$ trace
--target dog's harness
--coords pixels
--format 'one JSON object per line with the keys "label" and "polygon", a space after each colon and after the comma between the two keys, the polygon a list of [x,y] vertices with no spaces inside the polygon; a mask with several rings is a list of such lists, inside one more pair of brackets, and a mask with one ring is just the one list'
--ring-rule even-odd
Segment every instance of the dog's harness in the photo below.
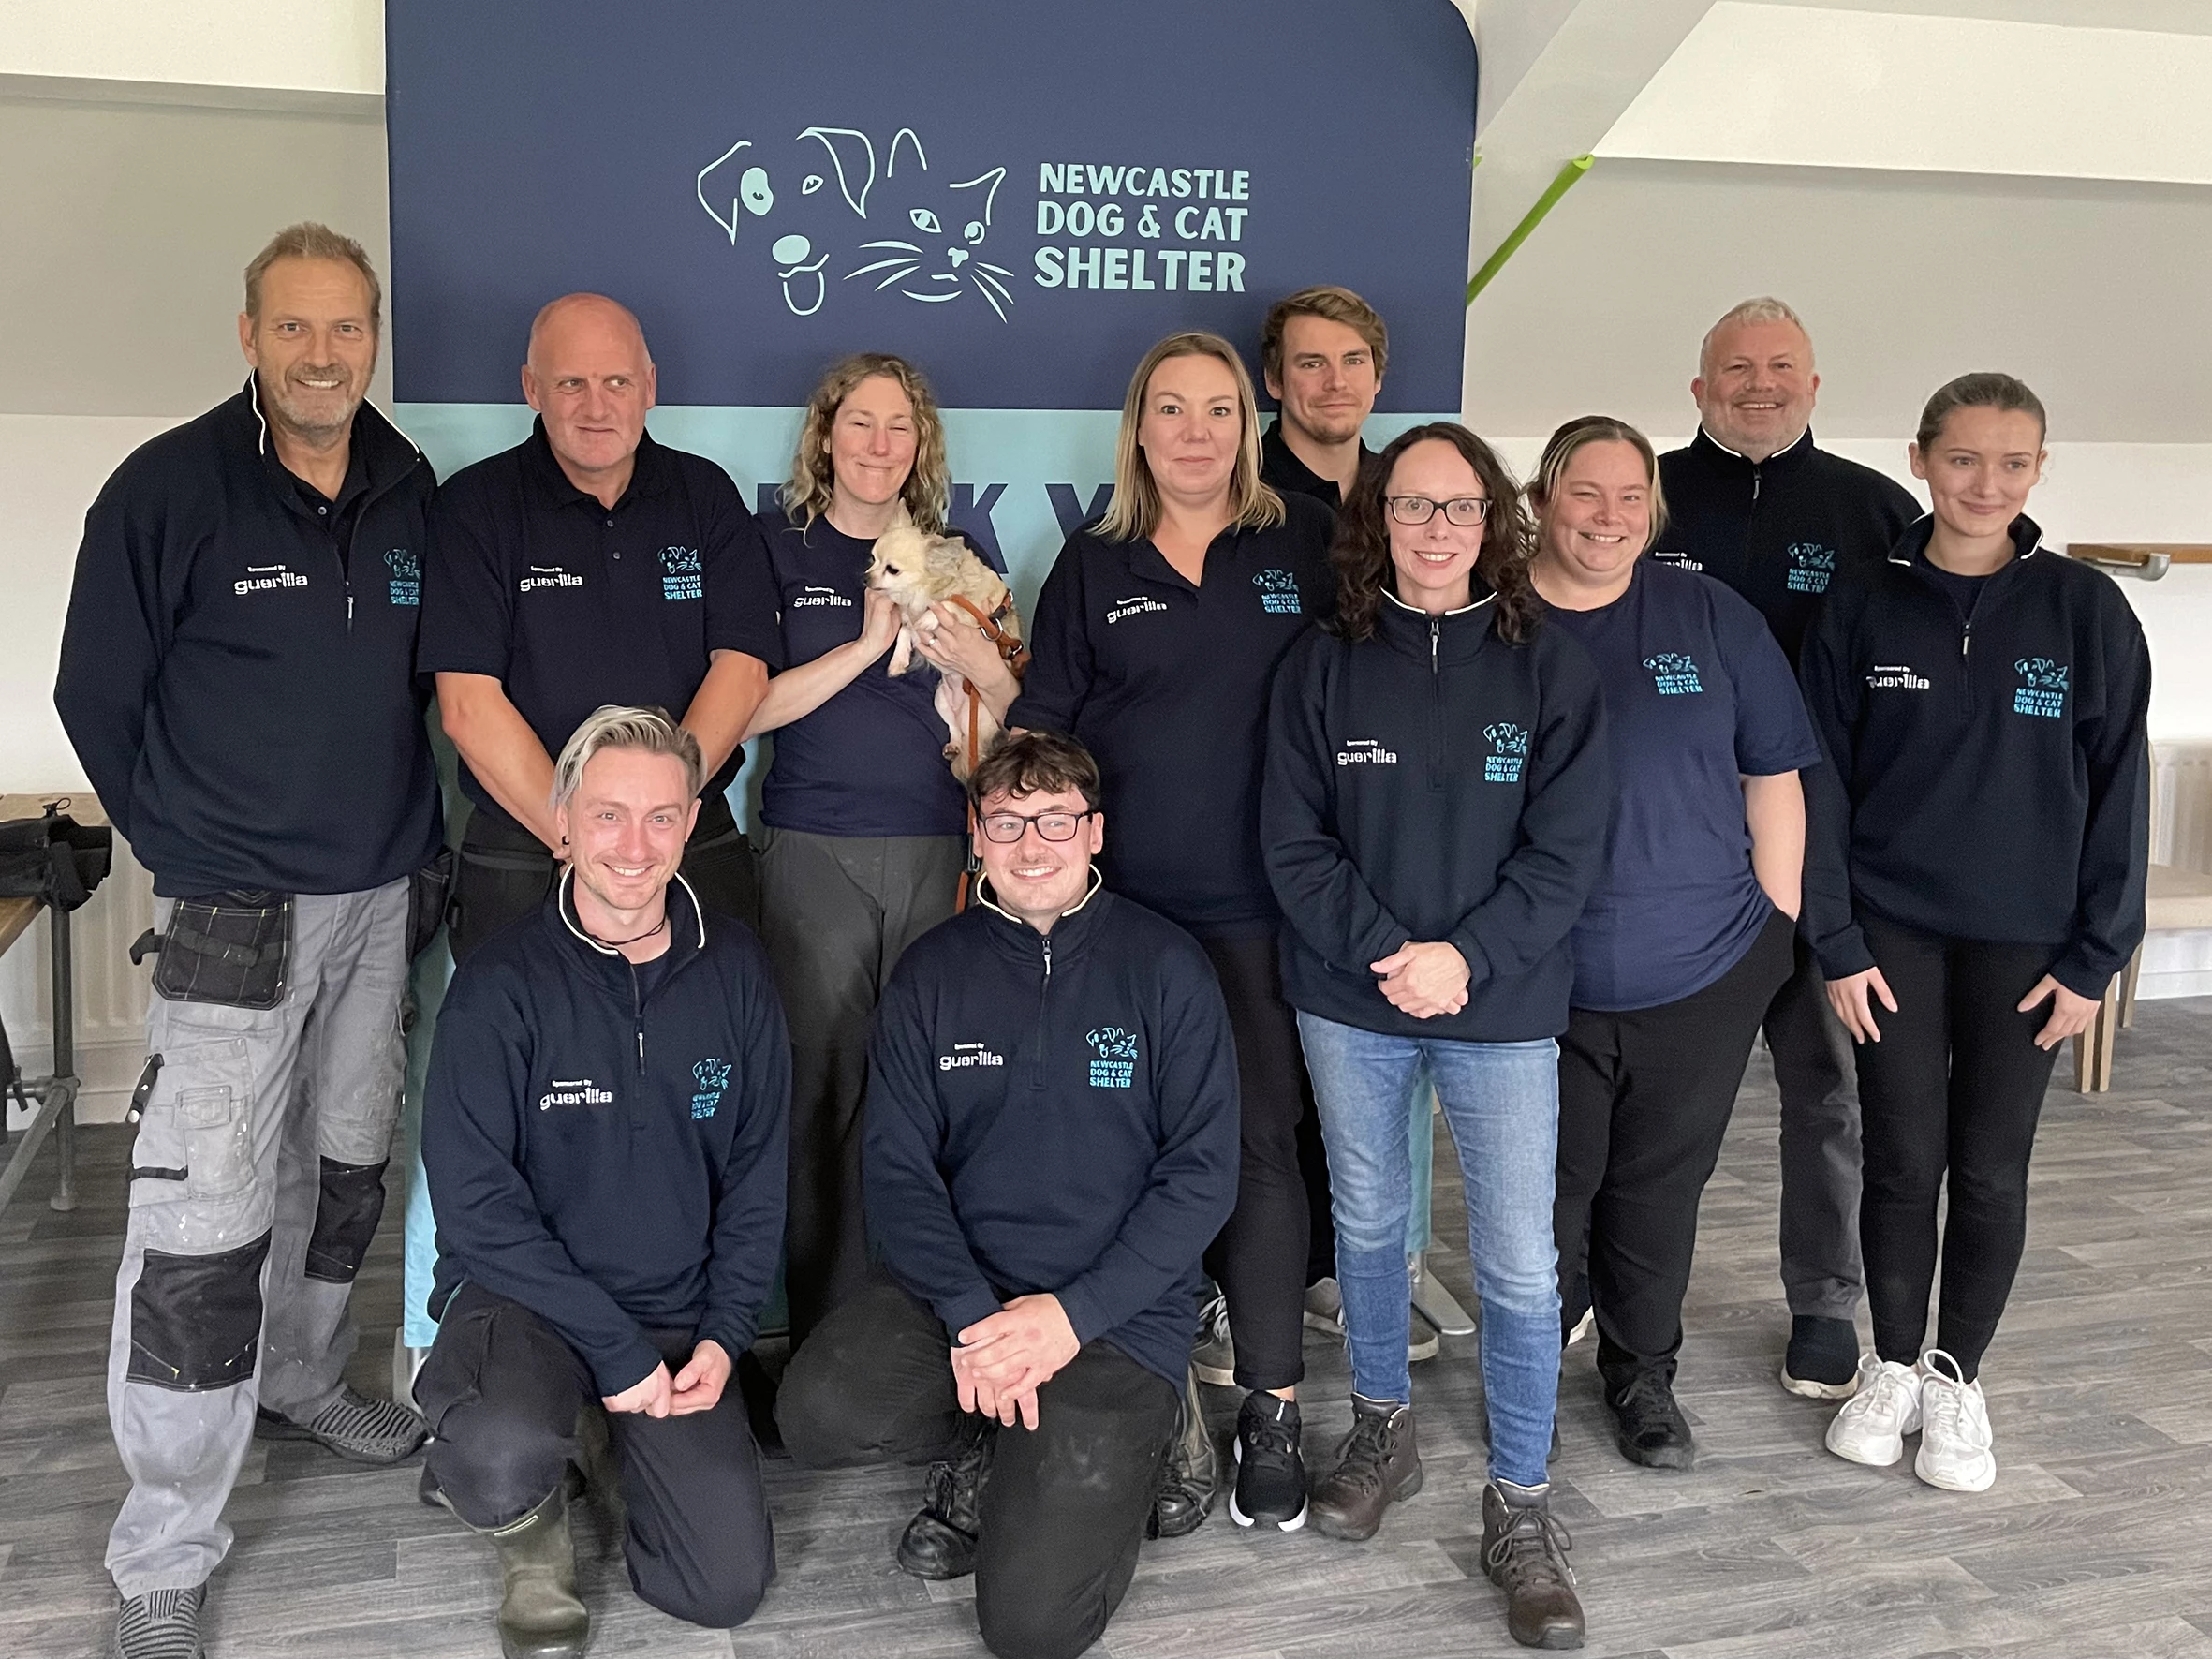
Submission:
{"label": "dog's harness", "polygon": [[[948,601],[967,613],[1018,681],[1024,676],[1032,656],[1002,625],[1014,612],[1010,589],[989,615],[964,595],[951,595]],[[980,762],[980,695],[972,682],[965,685],[967,715],[966,752],[969,775]],[[956,913],[966,911],[977,872],[973,843],[978,819],[972,796],[966,806],[971,846],[961,875],[956,900]]]}

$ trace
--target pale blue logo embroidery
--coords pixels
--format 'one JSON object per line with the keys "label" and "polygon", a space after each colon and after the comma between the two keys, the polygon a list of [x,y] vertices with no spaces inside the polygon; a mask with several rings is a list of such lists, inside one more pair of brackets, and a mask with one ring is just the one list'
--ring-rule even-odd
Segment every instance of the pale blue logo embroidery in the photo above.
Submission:
{"label": "pale blue logo embroidery", "polygon": [[1703,689],[1697,665],[1688,655],[1677,652],[1663,652],[1644,659],[1644,666],[1652,674],[1656,689],[1660,695],[1701,694]]}
{"label": "pale blue logo embroidery", "polygon": [[1113,1025],[1094,1029],[1085,1035],[1096,1055],[1088,1066],[1091,1088],[1133,1089],[1135,1063],[1139,1051],[1137,1035]]}
{"label": "pale blue logo embroidery", "polygon": [[690,1115],[694,1121],[713,1118],[730,1081],[732,1063],[713,1057],[698,1061],[692,1069],[697,1089],[690,1102]]}
{"label": "pale blue logo embroidery", "polygon": [[1293,573],[1282,569],[1271,568],[1257,572],[1252,580],[1261,592],[1261,601],[1264,612],[1278,615],[1303,615],[1301,598]]}
{"label": "pale blue logo embroidery", "polygon": [[1492,746],[1493,752],[1485,759],[1484,781],[1512,784],[1521,780],[1528,750],[1530,734],[1527,730],[1511,722],[1497,722],[1484,728],[1483,734]]}
{"label": "pale blue logo embroidery", "polygon": [[2018,659],[2013,667],[2023,682],[2015,690],[2013,707],[2017,714],[2063,719],[2070,681],[2070,666],[2038,656]]}
{"label": "pale blue logo embroidery", "polygon": [[420,575],[419,560],[411,551],[403,547],[387,551],[383,557],[390,570],[389,602],[395,606],[420,606]]}
{"label": "pale blue logo embroidery", "polygon": [[1836,569],[1836,554],[1832,550],[1814,542],[1797,542],[1786,549],[1790,566],[1787,577],[1787,585],[1790,591],[1822,595],[1827,591]]}
{"label": "pale blue logo embroidery", "polygon": [[700,600],[703,596],[702,559],[696,549],[672,545],[661,549],[659,558],[663,572],[662,580],[664,600]]}

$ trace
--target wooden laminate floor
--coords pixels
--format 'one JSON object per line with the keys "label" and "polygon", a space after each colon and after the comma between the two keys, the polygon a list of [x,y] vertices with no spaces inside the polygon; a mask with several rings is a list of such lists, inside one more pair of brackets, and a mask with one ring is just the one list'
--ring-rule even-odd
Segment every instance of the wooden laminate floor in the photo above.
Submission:
{"label": "wooden laminate floor", "polygon": [[[2002,1468],[1995,1489],[1974,1498],[1923,1488],[1906,1463],[1883,1472],[1843,1463],[1820,1448],[1830,1408],[1785,1396],[1774,1380],[1788,1326],[1774,1276],[1777,1106],[1763,1056],[1755,1058],[1705,1209],[1679,1388],[1703,1447],[1696,1472],[1673,1475],[1628,1466],[1612,1448],[1586,1344],[1569,1353],[1555,1503],[1572,1529],[1594,1653],[1623,1659],[1856,1659],[1966,1654],[2024,1659],[2212,1659],[2212,999],[2147,1004],[2120,1044],[2113,1092],[2086,1100],[2060,1079],[2049,1095],[2035,1167],[2028,1248],[2009,1316],[1984,1368]],[[1220,1512],[1191,1539],[1146,1547],[1133,1589],[1098,1652],[1120,1659],[1284,1659],[1515,1653],[1479,1564],[1480,1385],[1471,1337],[1414,1371],[1428,1482],[1368,1546],[1235,1529]],[[125,1484],[107,1433],[101,1379],[123,1206],[124,1131],[84,1133],[85,1204],[67,1217],[46,1209],[52,1159],[0,1218],[0,1655],[27,1659],[105,1652],[115,1601],[99,1556]],[[491,1550],[415,1500],[416,1470],[361,1471],[303,1443],[256,1444],[229,1510],[238,1540],[210,1598],[213,1659],[294,1655],[489,1659],[496,1578]],[[639,1605],[605,1536],[587,1530],[582,1548],[599,1656],[980,1655],[966,1585],[923,1586],[892,1567],[890,1548],[918,1497],[917,1471],[807,1475],[779,1461],[772,1474],[781,1578],[753,1623],[734,1634],[692,1630]],[[396,1226],[386,1227],[358,1292],[364,1330],[355,1380],[381,1392],[400,1296]],[[1308,1343],[1307,1455],[1321,1463],[1349,1419],[1343,1355],[1316,1339]],[[1440,1275],[1469,1300],[1450,1151],[1438,1149]],[[1227,1433],[1233,1400],[1214,1401]]]}

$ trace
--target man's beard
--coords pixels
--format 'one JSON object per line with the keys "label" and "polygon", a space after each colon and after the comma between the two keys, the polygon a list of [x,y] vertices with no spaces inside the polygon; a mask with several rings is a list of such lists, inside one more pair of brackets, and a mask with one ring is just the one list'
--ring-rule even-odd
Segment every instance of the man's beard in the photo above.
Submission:
{"label": "man's beard", "polygon": [[[273,384],[264,379],[263,391],[269,409],[288,433],[313,445],[327,444],[349,429],[361,398],[346,388],[301,395],[290,387],[288,379]],[[305,365],[308,373],[321,372],[326,365]]]}

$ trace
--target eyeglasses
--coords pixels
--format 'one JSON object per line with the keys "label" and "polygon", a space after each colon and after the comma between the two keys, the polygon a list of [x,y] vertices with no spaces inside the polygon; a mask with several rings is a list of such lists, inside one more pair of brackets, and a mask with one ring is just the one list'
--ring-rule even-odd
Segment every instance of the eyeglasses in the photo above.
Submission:
{"label": "eyeglasses", "polygon": [[1459,497],[1445,501],[1412,496],[1385,497],[1391,517],[1399,523],[1410,526],[1426,525],[1438,509],[1442,510],[1449,524],[1461,527],[1472,527],[1483,523],[1489,504],[1487,497]]}
{"label": "eyeglasses", "polygon": [[1094,815],[1090,810],[1080,813],[1050,812],[1037,815],[995,814],[982,818],[980,822],[985,837],[995,844],[1010,845],[1020,841],[1027,828],[1033,825],[1041,838],[1047,842],[1065,843],[1074,838],[1082,820]]}

